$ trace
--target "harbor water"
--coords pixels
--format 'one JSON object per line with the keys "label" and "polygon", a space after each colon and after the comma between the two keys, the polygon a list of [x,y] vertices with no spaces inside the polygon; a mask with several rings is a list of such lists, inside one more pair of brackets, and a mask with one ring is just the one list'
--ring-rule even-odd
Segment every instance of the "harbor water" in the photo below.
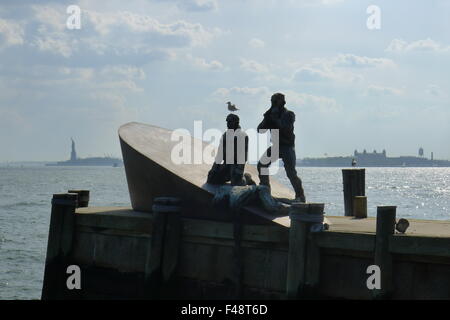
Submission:
{"label": "harbor water", "polygon": [[[65,192],[69,189],[87,189],[91,191],[90,206],[130,206],[125,174],[123,167],[60,167],[26,166],[24,167],[0,167],[0,299],[40,299],[48,234],[52,194]],[[397,217],[433,220],[450,220],[450,168],[366,168],[366,194],[368,198],[368,216],[375,216],[377,205],[397,205]],[[308,168],[298,168],[299,175],[302,179],[308,202],[325,202],[326,214],[342,216],[344,211],[342,172],[340,168]],[[283,183],[290,186],[283,169],[276,176]]]}

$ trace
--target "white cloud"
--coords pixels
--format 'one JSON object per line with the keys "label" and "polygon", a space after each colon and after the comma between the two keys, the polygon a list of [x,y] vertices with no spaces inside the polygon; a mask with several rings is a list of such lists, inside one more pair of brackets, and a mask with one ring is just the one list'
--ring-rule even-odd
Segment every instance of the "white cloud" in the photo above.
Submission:
{"label": "white cloud", "polygon": [[369,85],[367,89],[366,94],[372,96],[398,96],[403,94],[405,92],[401,89],[397,89],[397,88],[383,86],[373,85]]}
{"label": "white cloud", "polygon": [[186,56],[188,61],[189,61],[194,65],[200,68],[200,69],[217,71],[221,70],[225,70],[223,64],[219,61],[217,60],[207,61],[203,58],[195,57],[189,54]]}
{"label": "white cloud", "polygon": [[24,42],[24,32],[23,25],[20,23],[4,19],[0,19],[0,49],[3,47],[7,47],[17,45],[22,45]]}
{"label": "white cloud", "polygon": [[363,56],[359,56],[352,54],[339,54],[332,62],[333,65],[337,67],[363,68],[384,67],[394,67],[395,63],[391,59],[381,58],[372,58]]}
{"label": "white cloud", "polygon": [[96,85],[94,87],[99,90],[104,89],[109,91],[110,90],[124,90],[130,92],[142,92],[143,88],[138,87],[136,83],[134,81],[130,80],[120,80],[118,81],[104,81],[100,82]]}
{"label": "white cloud", "polygon": [[119,31],[142,35],[141,41],[146,42],[146,46],[150,45],[148,40],[157,41],[167,46],[176,46],[183,45],[202,46],[207,45],[215,36],[217,30],[211,31],[206,30],[200,23],[192,23],[182,20],[177,21],[165,24],[147,15],[137,14],[125,11],[114,13],[103,13],[91,11],[87,11],[86,14],[89,20],[100,35],[107,35],[114,31],[115,35]]}
{"label": "white cloud", "polygon": [[33,19],[37,22],[42,26],[46,26],[49,30],[45,30],[46,32],[51,31],[57,31],[62,32],[66,30],[66,21],[67,19],[66,8],[62,6],[36,5],[31,6],[31,7],[34,14]]}
{"label": "white cloud", "polygon": [[397,53],[420,52],[450,52],[450,46],[446,46],[429,38],[427,39],[419,40],[411,42],[408,42],[401,39],[396,39],[392,40],[388,47],[387,47],[385,51],[390,52]]}
{"label": "white cloud", "polygon": [[178,3],[179,6],[188,10],[193,11],[212,11],[217,10],[218,6],[218,1],[216,0],[179,0]]}
{"label": "white cloud", "polygon": [[202,12],[216,11],[218,7],[218,0],[157,0],[160,2],[169,3],[171,2],[175,4],[178,8],[189,11]]}
{"label": "white cloud", "polygon": [[[99,12],[86,9],[81,12],[83,16],[81,30],[67,30],[65,23],[66,17],[65,10],[44,6],[33,6],[33,16],[28,19],[28,24],[34,24],[35,33],[31,32],[27,35],[30,45],[42,52],[61,56],[65,58],[71,58],[71,63],[89,64],[90,61],[104,64],[113,63],[113,60],[122,60],[129,57],[127,63],[133,61],[137,64],[142,64],[154,59],[166,59],[174,56],[174,50],[188,50],[194,47],[205,47],[216,37],[223,33],[219,28],[208,30],[199,23],[193,23],[182,20],[164,23],[148,15],[133,13],[125,11],[113,12]],[[11,34],[21,35],[20,32],[11,33],[12,27],[7,28],[9,35],[8,39],[12,39]],[[220,64],[216,61],[211,64],[210,68],[218,68]],[[65,61],[53,59],[53,63],[65,63]],[[4,27],[4,23],[0,23],[0,32]]]}
{"label": "white cloud", "polygon": [[345,1],[343,0],[319,0],[319,2],[326,5],[330,5],[340,3]]}
{"label": "white cloud", "polygon": [[245,70],[250,72],[257,73],[267,73],[269,72],[269,68],[262,64],[254,60],[251,60],[242,58],[241,60],[240,67]]}
{"label": "white cloud", "polygon": [[74,52],[79,46],[79,40],[77,37],[73,37],[73,32],[69,32],[66,28],[66,23],[67,15],[65,15],[65,8],[61,6],[54,7],[43,5],[44,6],[33,5],[32,8],[33,15],[28,22],[36,24],[35,29],[37,33],[28,35],[29,42],[31,46],[36,48],[40,51],[45,52],[50,52],[62,56],[66,58],[71,57]]}
{"label": "white cloud", "polygon": [[335,113],[341,110],[342,108],[335,99],[322,96],[318,96],[310,94],[304,93],[298,93],[294,91],[288,90],[284,92],[286,98],[287,106],[297,107],[305,111],[314,112],[318,112],[324,114]]}
{"label": "white cloud", "polygon": [[41,51],[46,51],[54,53],[59,54],[66,58],[70,57],[73,53],[73,49],[78,46],[78,41],[75,39],[71,39],[67,37],[62,33],[56,32],[45,34],[45,32],[41,32],[44,35],[36,37],[34,41],[31,45],[37,47]]}
{"label": "white cloud", "polygon": [[353,84],[363,81],[363,76],[362,69],[374,69],[393,68],[397,66],[391,59],[381,58],[374,58],[363,56],[359,56],[352,54],[339,54],[332,58],[319,58],[313,59],[311,63],[305,64],[300,64],[293,62],[288,63],[289,66],[295,69],[292,78],[293,81],[302,82],[319,82],[330,81],[330,80],[342,83],[349,83]]}
{"label": "white cloud", "polygon": [[287,0],[286,2],[292,5],[299,6],[308,6],[306,7],[315,6],[328,6],[335,5],[341,3],[342,3],[346,0]]}
{"label": "white cloud", "polygon": [[294,81],[303,82],[314,82],[328,80],[334,79],[335,75],[333,75],[331,71],[327,70],[323,70],[317,69],[310,67],[306,66],[300,68],[294,72],[293,79]]}
{"label": "white cloud", "polygon": [[265,46],[265,42],[263,40],[256,38],[252,38],[249,42],[249,46],[253,48],[264,48]]}
{"label": "white cloud", "polygon": [[218,88],[213,94],[214,96],[225,97],[236,94],[239,95],[248,95],[252,96],[257,95],[265,95],[269,93],[269,89],[266,87],[233,87],[229,88]]}
{"label": "white cloud", "polygon": [[143,69],[141,68],[136,67],[127,65],[115,65],[113,66],[107,66],[102,68],[99,73],[100,74],[104,77],[109,78],[116,77],[130,79],[136,79],[143,80],[147,77]]}
{"label": "white cloud", "polygon": [[132,66],[120,65],[97,68],[63,67],[45,66],[35,66],[24,68],[23,73],[18,77],[13,85],[34,94],[39,94],[48,90],[53,91],[70,87],[70,91],[82,93],[82,95],[88,95],[92,92],[108,92],[112,90],[117,93],[138,92],[142,90],[137,83],[146,79],[146,74],[142,69]]}

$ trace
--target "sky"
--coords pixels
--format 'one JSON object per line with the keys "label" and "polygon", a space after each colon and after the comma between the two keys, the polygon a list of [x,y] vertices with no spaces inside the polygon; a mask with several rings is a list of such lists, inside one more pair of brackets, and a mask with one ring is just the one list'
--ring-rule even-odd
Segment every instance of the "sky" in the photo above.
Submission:
{"label": "sky", "polygon": [[[257,127],[273,93],[280,92],[286,95],[287,108],[295,112],[296,153],[298,158],[321,156],[350,155],[354,150],[387,151],[388,156],[417,155],[420,146],[428,158],[433,151],[435,159],[450,159],[450,19],[450,1],[446,0],[225,0],[110,0],[106,1],[82,0],[0,0],[0,162],[64,160],[70,158],[70,137],[76,141],[78,156],[122,156],[117,131],[121,125],[131,121],[147,123],[171,129],[184,128],[193,131],[195,121],[203,120],[203,129],[214,128],[225,130],[226,102],[230,101],[238,106],[243,130]],[[66,10],[71,4],[80,7],[80,29],[68,28],[67,21],[72,15]],[[370,5],[379,7],[379,28],[368,28],[367,20],[373,21],[373,11],[367,12]]]}

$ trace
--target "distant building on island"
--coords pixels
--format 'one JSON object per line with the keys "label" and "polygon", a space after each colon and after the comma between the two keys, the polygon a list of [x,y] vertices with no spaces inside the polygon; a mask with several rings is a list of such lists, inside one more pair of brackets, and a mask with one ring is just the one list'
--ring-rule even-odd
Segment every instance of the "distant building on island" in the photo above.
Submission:
{"label": "distant building on island", "polygon": [[348,167],[355,163],[360,167],[400,167],[404,166],[409,167],[450,167],[450,161],[444,160],[433,160],[433,153],[431,153],[431,159],[424,157],[424,151],[422,147],[419,150],[419,157],[413,156],[388,157],[385,149],[380,154],[375,150],[372,152],[368,152],[364,149],[362,153],[355,150],[352,156],[331,157],[315,158],[305,158],[297,161],[297,164],[301,166],[335,167]]}
{"label": "distant building on island", "polygon": [[62,161],[54,163],[49,163],[45,166],[111,166],[116,167],[123,166],[123,161],[120,159],[106,156],[104,157],[100,157],[78,158],[77,156],[74,139],[71,139],[72,143],[71,148],[70,160],[66,161]]}

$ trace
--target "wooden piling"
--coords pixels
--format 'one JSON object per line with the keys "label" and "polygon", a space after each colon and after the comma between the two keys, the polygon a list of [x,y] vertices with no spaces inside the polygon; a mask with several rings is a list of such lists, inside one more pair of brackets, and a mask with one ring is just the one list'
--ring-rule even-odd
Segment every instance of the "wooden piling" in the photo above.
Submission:
{"label": "wooden piling", "polygon": [[344,206],[345,208],[345,216],[354,216],[353,200],[355,196],[365,196],[365,169],[342,169],[343,177]]}
{"label": "wooden piling", "polygon": [[367,218],[367,197],[365,196],[355,196],[353,201],[353,205],[354,217],[357,218]]}
{"label": "wooden piling", "polygon": [[90,191],[88,190],[68,190],[68,193],[74,193],[78,194],[78,203],[77,207],[79,208],[88,207],[90,198]]}
{"label": "wooden piling", "polygon": [[47,250],[42,293],[41,299],[46,300],[60,299],[64,298],[67,292],[66,281],[66,271],[68,263],[67,259],[71,251],[74,237],[75,213],[78,195],[73,193],[67,193],[63,194],[53,194]]}
{"label": "wooden piling", "polygon": [[311,226],[314,224],[323,222],[323,218],[324,204],[312,203],[297,203],[292,205],[290,212],[290,216],[291,222],[289,234],[288,268],[287,273],[286,293],[288,299],[294,299],[304,295],[306,286],[316,286],[318,283],[318,272],[320,256],[318,249],[314,243],[308,242]]}
{"label": "wooden piling", "polygon": [[377,209],[376,232],[375,255],[375,264],[380,268],[381,274],[381,289],[374,289],[373,296],[376,299],[387,299],[392,292],[393,278],[393,269],[392,256],[389,250],[389,241],[395,231],[396,211],[396,206],[379,206]]}
{"label": "wooden piling", "polygon": [[157,299],[165,296],[170,290],[178,263],[179,250],[181,239],[181,233],[182,229],[180,200],[176,198],[162,197],[154,199],[153,210],[153,229],[150,246],[146,261],[145,272],[145,284],[146,297],[152,299]]}

